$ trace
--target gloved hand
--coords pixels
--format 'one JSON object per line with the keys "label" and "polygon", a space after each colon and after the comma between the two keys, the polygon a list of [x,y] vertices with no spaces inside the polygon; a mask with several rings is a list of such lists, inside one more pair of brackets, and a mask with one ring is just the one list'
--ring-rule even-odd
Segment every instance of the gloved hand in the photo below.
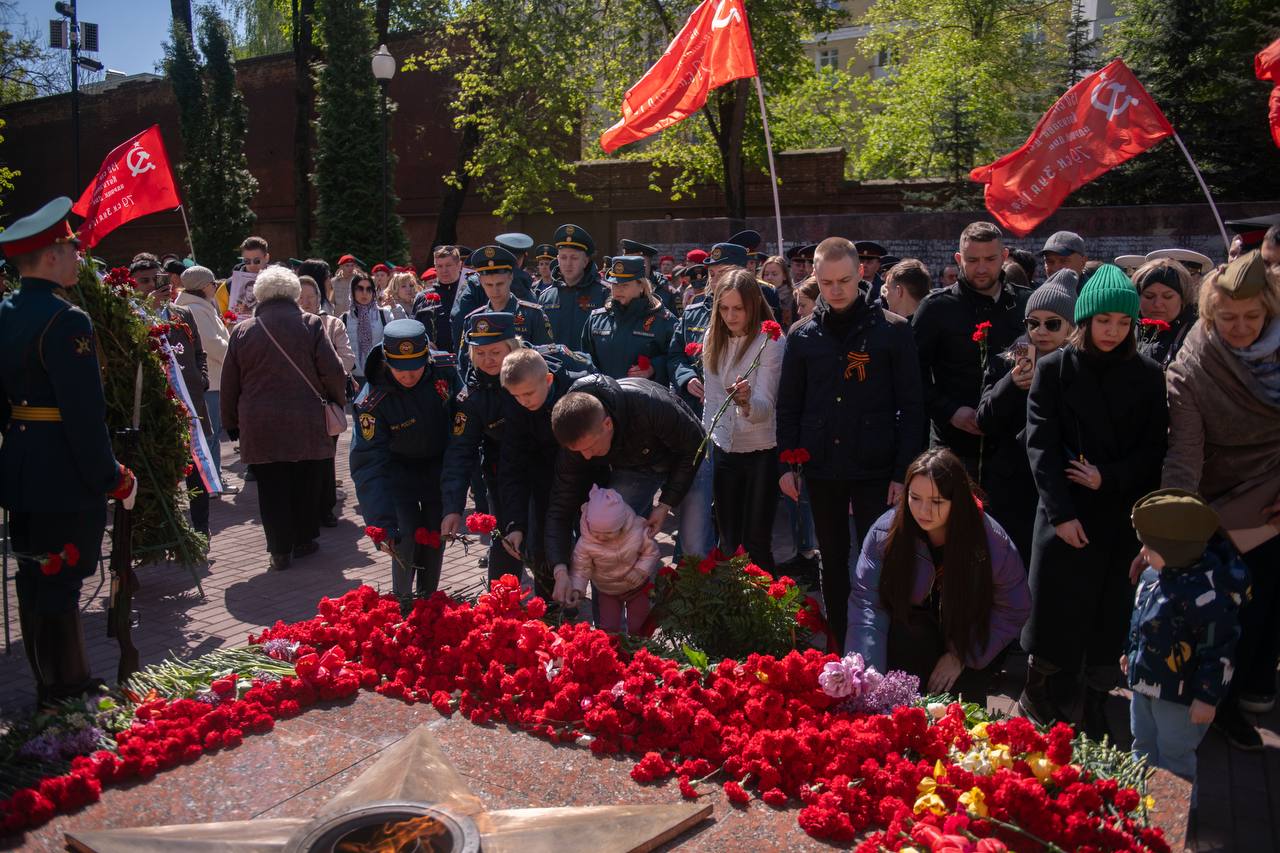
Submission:
{"label": "gloved hand", "polygon": [[573,590],[571,584],[567,569],[563,564],[559,564],[554,569],[555,583],[552,597],[555,601],[565,604],[569,603],[569,597]]}

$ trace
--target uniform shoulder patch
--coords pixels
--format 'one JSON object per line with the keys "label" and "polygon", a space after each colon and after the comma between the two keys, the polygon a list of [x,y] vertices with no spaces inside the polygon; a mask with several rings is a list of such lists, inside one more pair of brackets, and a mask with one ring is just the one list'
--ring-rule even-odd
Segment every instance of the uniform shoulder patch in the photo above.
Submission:
{"label": "uniform shoulder patch", "polygon": [[73,332],[70,338],[70,345],[72,354],[78,357],[86,357],[94,354],[93,336],[92,332],[82,332]]}
{"label": "uniform shoulder patch", "polygon": [[359,412],[358,421],[361,436],[365,441],[369,441],[373,439],[376,429],[376,417],[370,412]]}
{"label": "uniform shoulder patch", "polygon": [[608,310],[607,306],[602,306],[595,308],[591,311],[591,315],[600,315],[607,314]]}
{"label": "uniform shoulder patch", "polygon": [[453,436],[460,436],[465,432],[467,416],[464,412],[460,411],[455,413],[452,431]]}
{"label": "uniform shoulder patch", "polygon": [[372,412],[385,397],[387,393],[383,390],[377,389],[370,386],[366,386],[357,398],[355,405],[358,410],[366,412]]}

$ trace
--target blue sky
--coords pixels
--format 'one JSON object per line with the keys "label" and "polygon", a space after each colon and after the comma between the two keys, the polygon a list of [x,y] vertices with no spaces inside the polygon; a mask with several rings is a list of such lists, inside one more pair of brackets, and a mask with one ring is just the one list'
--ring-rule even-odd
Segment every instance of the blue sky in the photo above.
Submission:
{"label": "blue sky", "polygon": [[[154,71],[155,66],[163,57],[163,43],[167,40],[171,13],[168,0],[78,0],[77,7],[80,20],[98,24],[101,50],[95,57],[109,68],[132,74]],[[47,44],[49,20],[58,17],[54,11],[54,0],[11,0],[15,17],[25,18],[28,28],[39,35],[42,44]]]}

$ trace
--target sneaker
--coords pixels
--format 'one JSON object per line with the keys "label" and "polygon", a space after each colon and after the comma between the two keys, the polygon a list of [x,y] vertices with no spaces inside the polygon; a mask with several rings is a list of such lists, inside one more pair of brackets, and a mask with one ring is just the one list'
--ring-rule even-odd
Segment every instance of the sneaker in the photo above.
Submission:
{"label": "sneaker", "polygon": [[1240,711],[1229,703],[1224,703],[1219,709],[1212,724],[1213,728],[1219,731],[1234,748],[1250,752],[1263,750],[1263,743],[1260,735],[1256,729],[1243,715]]}
{"label": "sneaker", "polygon": [[1265,714],[1271,712],[1275,706],[1276,698],[1274,694],[1241,693],[1236,702],[1242,712],[1257,714]]}

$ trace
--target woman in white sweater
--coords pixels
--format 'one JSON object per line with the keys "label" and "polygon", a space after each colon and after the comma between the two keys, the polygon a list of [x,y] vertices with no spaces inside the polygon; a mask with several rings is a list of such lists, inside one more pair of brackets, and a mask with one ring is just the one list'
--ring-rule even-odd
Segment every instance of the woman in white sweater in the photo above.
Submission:
{"label": "woman in white sweater", "polygon": [[[783,350],[782,340],[772,340],[760,330],[763,321],[774,320],[755,275],[744,270],[735,270],[718,282],[702,354],[704,378],[703,424],[715,445],[713,477],[714,510],[722,552],[733,553],[741,544],[756,563],[772,573],[771,535],[778,496],[775,417],[775,407]],[[734,399],[713,429],[711,422],[729,395]],[[760,366],[748,377],[743,379],[757,353],[761,353]]]}

